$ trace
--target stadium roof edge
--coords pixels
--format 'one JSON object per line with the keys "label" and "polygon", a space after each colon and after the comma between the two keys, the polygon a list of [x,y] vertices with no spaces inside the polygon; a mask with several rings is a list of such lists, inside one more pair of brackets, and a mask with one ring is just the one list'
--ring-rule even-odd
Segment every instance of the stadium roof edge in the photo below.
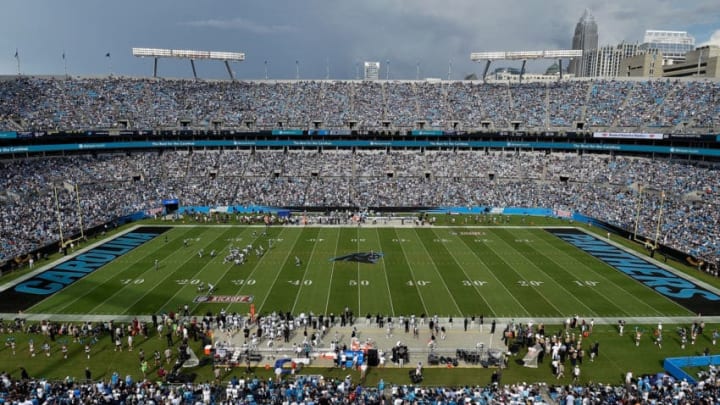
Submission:
{"label": "stadium roof edge", "polygon": [[[35,74],[30,75],[24,74],[22,75],[0,75],[0,81],[15,80],[19,78],[33,78],[62,80],[71,79],[119,79],[142,80],[196,81],[211,82],[233,82],[229,79],[215,78],[202,78],[196,79],[189,77],[164,77],[117,75],[83,75]],[[443,80],[439,82],[411,79],[385,80],[370,81],[353,79],[272,79],[267,80],[254,78],[255,79],[237,79],[236,82],[265,83],[323,82],[374,83],[424,83],[439,84],[460,82],[477,83],[482,83],[482,79],[472,80]],[[662,77],[658,78],[640,77],[574,77],[570,78],[563,78],[561,82],[586,81],[623,81],[640,82],[647,81],[712,82],[720,82],[720,78],[708,78],[686,77],[670,78]],[[545,80],[535,81],[529,79],[523,82],[557,83],[557,80],[549,81]],[[507,84],[507,81],[499,81],[492,84]]]}

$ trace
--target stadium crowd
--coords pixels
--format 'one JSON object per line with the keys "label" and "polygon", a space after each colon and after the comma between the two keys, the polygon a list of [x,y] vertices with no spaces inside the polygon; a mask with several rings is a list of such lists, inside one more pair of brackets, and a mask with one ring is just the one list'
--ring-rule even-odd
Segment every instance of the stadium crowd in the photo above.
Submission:
{"label": "stadium crowd", "polygon": [[637,235],[673,247],[714,264],[720,255],[720,208],[717,197],[720,187],[717,168],[665,160],[605,155],[525,152],[443,151],[299,151],[266,150],[261,151],[169,151],[149,153],[90,155],[8,161],[1,163],[0,196],[0,260],[9,260],[60,239],[59,222],[65,236],[77,233],[81,225],[86,228],[107,223],[121,216],[141,211],[157,212],[163,199],[178,198],[183,206],[370,207],[439,207],[443,206],[538,207],[578,212],[634,232],[637,218]]}
{"label": "stadium crowd", "polygon": [[[102,379],[93,379],[91,371],[86,367],[85,379],[69,376],[59,381],[33,377],[23,366],[9,372],[0,371],[0,404],[68,404],[91,403],[134,404],[146,403],[169,404],[220,404],[309,403],[318,404],[344,403],[389,404],[494,404],[559,403],[563,404],[640,403],[672,404],[689,403],[713,403],[720,395],[720,382],[717,369],[712,367],[698,374],[698,382],[694,384],[664,374],[635,376],[629,371],[624,377],[624,383],[573,382],[566,385],[539,383],[502,383],[502,369],[495,370],[488,382],[467,386],[425,386],[417,384],[385,383],[382,379],[375,385],[369,385],[355,374],[349,374],[344,378],[326,378],[321,375],[310,375],[299,372],[282,376],[259,378],[250,366],[244,371],[241,367],[214,374],[216,379],[198,382],[193,379],[181,381],[183,373],[178,373],[182,354],[190,341],[209,335],[208,331],[216,331],[219,337],[227,325],[231,325],[230,318],[239,318],[239,328],[262,327],[264,321],[251,322],[247,317],[222,313],[200,317],[171,313],[153,317],[152,323],[134,320],[126,324],[107,322],[60,323],[56,322],[27,323],[19,319],[0,323],[1,333],[13,336],[23,333],[33,336],[44,335],[55,343],[83,345],[90,339],[115,339],[119,334],[136,332],[137,341],[170,335],[164,361],[157,353],[152,370],[158,374],[148,373],[141,378],[129,374],[123,377],[116,372]],[[523,346],[544,345],[553,370],[561,370],[555,363],[572,365],[583,364],[583,353],[587,352],[585,362],[594,361],[597,357],[597,345],[583,349],[581,332],[592,331],[593,323],[571,317],[554,335],[541,324],[508,323],[504,332],[512,331],[514,340]],[[346,322],[338,317],[329,324],[354,330],[365,321]],[[298,316],[293,321],[298,327],[319,330],[308,318]],[[130,339],[125,345],[124,335],[119,344],[121,352],[133,346]],[[409,372],[422,372],[422,363]],[[437,318],[431,318],[427,321],[431,329]],[[279,318],[283,315],[271,314],[268,318]],[[125,351],[127,356],[136,356],[135,352]],[[451,320],[441,319],[444,327]],[[562,371],[553,371],[560,379]],[[170,370],[172,362],[177,366]],[[376,324],[383,327],[382,320]]]}
{"label": "stadium crowd", "polygon": [[610,128],[633,131],[639,128],[663,128],[670,130],[682,124],[684,130],[716,128],[720,120],[720,83],[715,81],[642,80],[638,81],[579,80],[547,83],[503,84],[485,84],[473,81],[237,81],[200,81],[113,77],[105,78],[47,78],[21,77],[0,81],[0,130],[13,129],[5,120],[12,120],[25,130],[31,131],[115,128],[122,122],[130,129],[177,128],[182,120],[192,127],[209,127],[218,122],[224,127],[241,128],[276,128],[280,122],[286,127],[308,128],[314,122],[321,122],[324,128],[345,128],[353,120],[361,129],[379,129],[386,125],[399,128],[414,128],[420,120],[428,127],[447,129],[477,128],[487,122],[499,129],[509,128],[512,123],[519,123],[520,128],[548,129],[573,127],[575,122],[584,122],[594,129]]}
{"label": "stadium crowd", "polygon": [[625,385],[598,384],[553,386],[542,384],[496,384],[454,387],[427,387],[412,385],[386,385],[381,382],[378,387],[367,387],[347,380],[325,379],[321,376],[299,376],[295,379],[277,382],[255,378],[234,378],[226,385],[213,382],[199,383],[169,384],[160,382],[123,380],[90,382],[66,381],[50,381],[38,379],[16,379],[0,372],[0,403],[9,405],[101,403],[116,404],[137,404],[144,403],[167,404],[263,404],[267,403],[306,404],[354,403],[373,404],[502,404],[553,403],[571,404],[584,403],[595,404],[634,403],[676,404],[681,403],[712,403],[720,393],[713,380],[695,385],[663,379],[638,378]]}
{"label": "stadium crowd", "polygon": [[[483,151],[344,151],[211,151],[86,155],[0,162],[0,263],[61,239],[59,223],[65,236],[140,211],[157,212],[163,199],[178,198],[186,206],[409,207],[459,206],[538,207],[577,212],[620,226],[654,241],[658,219],[662,218],[658,241],[714,264],[720,259],[720,177],[716,168],[659,159],[583,154]],[[227,82],[115,78],[61,79],[24,77],[0,81],[0,130],[16,130],[6,120],[14,120],[23,130],[67,130],[117,127],[124,120],[130,129],[175,128],[182,119],[202,128],[220,120],[225,127],[276,127],[279,122],[306,128],[311,121],[322,121],[325,128],[344,127],[348,121],[357,121],[362,128],[381,128],[386,122],[395,127],[414,127],[419,120],[434,128],[479,127],[484,121],[503,129],[518,121],[523,128],[568,128],[580,120],[595,128],[671,128],[684,123],[687,128],[713,128],[720,122],[720,83],[709,81],[574,81],[512,85],[482,84],[477,82],[363,81]],[[63,403],[353,403],[481,403],[576,402],[602,403],[629,402],[684,403],[720,398],[715,372],[696,385],[648,376],[627,376],[626,385],[583,385],[503,384],[499,382],[469,387],[425,387],[406,385],[367,387],[357,382],[305,376],[280,381],[233,377],[226,385],[218,382],[172,384],[146,379],[139,381],[114,375],[106,381],[50,381],[0,372],[0,404]]]}

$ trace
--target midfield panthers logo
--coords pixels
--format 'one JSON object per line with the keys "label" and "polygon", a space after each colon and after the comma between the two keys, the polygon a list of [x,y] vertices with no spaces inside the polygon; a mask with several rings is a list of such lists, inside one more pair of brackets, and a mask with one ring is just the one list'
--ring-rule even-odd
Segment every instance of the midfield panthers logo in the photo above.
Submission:
{"label": "midfield panthers logo", "polygon": [[359,252],[350,254],[333,258],[329,261],[351,261],[358,262],[362,263],[375,264],[383,257],[383,253],[379,252]]}

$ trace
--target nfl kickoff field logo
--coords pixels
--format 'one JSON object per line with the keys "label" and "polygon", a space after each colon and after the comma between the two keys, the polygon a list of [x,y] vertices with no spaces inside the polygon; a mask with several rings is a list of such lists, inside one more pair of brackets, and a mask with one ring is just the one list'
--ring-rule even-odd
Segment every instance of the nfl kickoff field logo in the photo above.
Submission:
{"label": "nfl kickoff field logo", "polygon": [[251,295],[228,296],[220,295],[221,296],[214,295],[202,295],[194,298],[193,302],[198,303],[252,303],[255,297]]}
{"label": "nfl kickoff field logo", "polygon": [[362,263],[375,264],[383,257],[383,253],[379,252],[358,252],[350,254],[329,259],[332,261],[351,261],[358,262]]}

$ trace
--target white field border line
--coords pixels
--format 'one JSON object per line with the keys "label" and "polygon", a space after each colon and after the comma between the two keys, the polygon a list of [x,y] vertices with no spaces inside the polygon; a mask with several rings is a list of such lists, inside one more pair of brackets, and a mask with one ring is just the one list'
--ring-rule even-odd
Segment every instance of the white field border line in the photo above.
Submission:
{"label": "white field border line", "polygon": [[[632,294],[631,294],[617,283],[611,280],[601,273],[570,255],[567,255],[563,252],[565,259],[574,263],[578,266],[582,266],[582,269],[603,280],[613,287],[629,296],[637,303],[644,307],[652,308],[652,307]],[[619,309],[626,316],[631,316],[633,315],[624,310],[623,306],[620,306],[602,294],[597,294],[604,298],[607,302],[611,303],[614,307]],[[560,267],[567,268],[569,273],[577,277],[580,277],[570,269],[575,267],[565,267],[550,257],[545,255],[544,256]],[[538,242],[547,246],[552,246],[550,243],[543,239]],[[606,265],[607,264],[590,255],[594,259]],[[616,272],[618,270],[613,267]],[[553,237],[557,238],[554,234]],[[565,241],[561,239],[565,244]]]}
{"label": "white field border line", "polygon": [[[515,295],[511,293],[507,286],[499,279],[495,273],[470,245],[459,235],[455,235],[461,242],[470,253],[470,254],[474,256],[480,264],[480,266],[496,280],[499,286],[500,286],[506,291],[508,296],[513,298],[514,301],[524,310],[527,315],[530,315],[530,311],[521,303]],[[485,246],[496,256],[500,257],[500,255],[493,249],[486,244],[482,244]]]}
{"label": "white field border line", "polygon": [[[517,257],[519,261],[522,261],[528,264],[530,268],[534,268],[535,272],[532,273],[542,274],[544,278],[547,278],[550,282],[558,287],[575,301],[588,310],[594,317],[598,314],[580,300],[575,294],[573,294],[564,287],[552,277],[524,255],[522,254],[509,243],[499,237],[500,242],[517,253],[512,255],[513,257]],[[546,298],[548,297],[539,290],[535,289],[544,299],[552,304],[552,306],[558,309],[554,304],[552,299]],[[562,311],[558,312],[562,314]]]}
{"label": "white field border line", "polygon": [[[402,229],[428,229],[432,228],[443,229],[478,229],[497,228],[502,229],[525,228],[539,229],[550,228],[573,229],[579,227],[570,225],[472,225],[427,225],[423,226],[411,225],[406,225],[394,226],[382,224],[373,225],[371,224],[362,224],[361,228],[365,229],[369,228]],[[254,224],[213,224],[209,223],[195,224],[158,224],[148,223],[140,226],[155,226],[176,228],[191,227],[219,227],[217,228],[230,227],[266,228],[266,225]],[[301,229],[310,228],[356,228],[358,225],[344,224],[319,224],[297,225],[290,225],[272,224],[270,228],[297,228]]]}
{"label": "white field border line", "polygon": [[[109,279],[103,280],[103,282],[94,286],[91,289],[84,291],[84,293],[76,297],[72,300],[56,309],[60,311],[64,310],[98,289],[105,286],[104,285],[117,275],[112,275]],[[131,252],[127,252],[100,267],[103,267],[117,260],[122,258]],[[62,289],[51,295],[51,296],[62,293],[65,288],[69,288],[72,284],[66,286]],[[94,271],[89,274],[86,274],[85,276],[77,280],[79,281],[88,277],[89,277],[96,272]],[[128,266],[132,266],[140,261],[140,259],[129,262]],[[41,304],[44,300],[35,304],[26,310],[30,310],[36,306]],[[121,290],[128,286],[123,286],[119,289]],[[73,256],[74,258],[80,255],[80,254]],[[104,303],[107,302],[107,299],[102,302]],[[134,230],[138,227],[134,227],[133,230]],[[95,270],[99,270],[99,268]]]}
{"label": "white field border line", "polygon": [[[417,284],[417,280],[414,273],[409,261],[402,242],[397,242],[400,246],[400,250],[402,251],[405,258],[405,263],[406,263],[411,275],[413,283],[424,309],[424,314],[428,314],[429,312],[422,295],[418,285]],[[396,229],[394,233],[397,240],[401,239],[400,238],[400,234],[399,236]]]}
{"label": "white field border line", "polygon": [[[435,263],[432,256],[427,249],[420,235],[418,234],[416,229],[413,229],[414,234],[417,236],[419,244],[421,245],[427,256],[432,266],[435,270],[437,276],[442,283],[451,299],[454,305],[457,310],[457,316],[462,316],[463,312],[457,303],[444,278],[443,278],[439,269]],[[435,235],[434,231],[432,235]]]}
{"label": "white field border line", "polygon": [[7,283],[0,286],[0,293],[15,286],[45,271],[65,262],[72,260],[88,251],[117,238],[133,231],[141,227],[152,226],[154,225],[135,225],[135,226],[119,232],[118,233],[95,242],[89,245],[77,250],[68,256],[64,256],[42,266],[31,272],[12,280]]}
{"label": "white field border line", "polygon": [[[467,280],[471,280],[473,279],[468,275],[464,266],[460,264],[457,258],[449,249],[445,248],[450,255],[457,266],[461,269]],[[479,286],[475,285],[471,282],[471,284],[480,298],[485,302],[492,313],[495,313],[495,311],[487,300],[483,296],[483,295],[479,289]],[[459,243],[465,246],[465,248],[469,250],[469,248],[459,237],[459,235],[453,235],[456,239],[460,239]],[[438,239],[442,238],[437,232],[433,230],[433,235],[435,235]],[[467,315],[462,313],[461,313],[461,315]]]}
{"label": "white field border line", "polygon": [[275,277],[272,283],[268,289],[262,302],[256,309],[257,313],[261,312],[272,290],[276,284],[280,274],[281,274],[283,269],[288,262],[289,257],[295,246],[298,242],[302,234],[302,230],[301,230],[294,242],[291,248],[287,249],[287,254],[282,264],[279,268]]}
{"label": "white field border line", "polygon": [[[331,267],[330,278],[328,286],[327,296],[325,308],[325,314],[327,314],[329,308],[330,298],[332,291],[332,285],[335,267],[337,262],[333,260]],[[340,238],[341,230],[338,234],[336,241],[334,256],[337,257],[338,250]]]}
{"label": "white field border line", "polygon": [[[250,279],[254,279],[253,277],[257,270],[261,267],[260,265],[264,260],[270,253],[270,249],[269,247],[265,254],[262,255],[252,268],[249,274],[245,278],[243,283],[236,289],[235,296],[241,295],[242,291],[247,285],[246,281]],[[285,229],[284,229],[279,232],[277,236],[273,238],[268,238],[275,240],[283,234]],[[225,308],[226,312],[231,307],[232,303],[228,303],[228,304]],[[234,263],[227,269],[225,274],[234,267]],[[267,292],[268,296],[273,285],[271,285]],[[288,249],[288,256],[283,260],[286,261],[289,256],[289,251],[292,249]],[[277,246],[275,242],[273,244],[273,250]],[[254,243],[260,237],[256,237],[253,241]]]}
{"label": "white field border line", "polygon": [[[383,274],[386,282],[386,286],[388,293],[388,298],[390,306],[390,312],[394,318],[395,314],[391,290],[389,284],[388,274],[388,270],[384,259],[382,260]],[[378,229],[375,229],[375,233],[377,237],[378,246],[381,251],[383,250],[381,241]]]}
{"label": "white field border line", "polygon": [[[165,277],[161,278],[158,283],[157,281],[154,287],[148,290],[137,299],[126,307],[129,309],[130,308],[139,302],[154,290],[158,286],[167,279],[175,274],[175,272],[166,272]],[[97,305],[88,312],[91,313],[95,312],[95,310],[105,304],[111,299],[121,293],[127,288],[132,286],[132,283],[122,288],[118,289],[115,293],[111,295],[102,302]],[[155,272],[154,267],[152,264],[150,267],[140,274],[141,276],[149,272]],[[218,237],[205,244],[200,248],[204,249],[205,248],[219,239]],[[186,264],[195,254],[193,250],[193,254],[191,254],[185,262]],[[207,263],[201,268],[204,269],[210,263]],[[205,234],[204,232],[199,235]]]}
{"label": "white field border line", "polygon": [[[357,316],[361,316],[362,313],[361,308],[361,296],[360,273],[360,264],[359,260],[356,264],[356,277],[357,295],[358,299]],[[360,229],[359,226],[356,230],[356,252],[360,252]]]}
{"label": "white field border line", "polygon": [[303,282],[307,279],[308,273],[308,267],[312,261],[316,251],[317,246],[320,242],[318,241],[321,233],[321,231],[319,231],[316,238],[312,249],[306,265],[302,275],[297,293],[290,313],[295,313],[295,309],[299,300],[299,298],[303,290],[303,286],[304,286]]}
{"label": "white field border line", "polygon": [[[211,264],[221,256],[217,255],[213,259],[211,256],[204,266],[200,267],[200,269],[195,272],[190,280],[199,279],[199,275],[205,268]],[[185,288],[189,287],[193,287],[197,288],[197,286],[189,283],[186,284],[177,289],[176,293],[167,300],[166,304],[171,303]],[[219,252],[223,252],[228,248],[227,244],[226,246],[219,250]],[[218,240],[216,237],[210,244],[212,244]],[[222,238],[226,231],[219,236]],[[197,306],[196,304],[193,308],[193,311]],[[226,238],[221,241],[226,242]],[[192,301],[187,304],[192,304]],[[157,310],[163,310],[161,308]],[[225,273],[227,273],[227,269],[226,271]],[[145,297],[141,297],[141,299],[143,298]]]}
{"label": "white field border line", "polygon": [[[21,317],[27,321],[38,321],[47,320],[73,322],[85,321],[96,322],[114,320],[118,322],[128,322],[135,318],[145,321],[149,321],[152,317],[146,314],[130,315],[108,314],[93,314],[95,315],[36,313],[23,313]],[[701,320],[707,323],[720,323],[720,316],[702,316],[692,315],[690,316],[631,317],[625,318],[627,325],[641,324],[644,325],[656,324],[660,321],[665,325],[686,324]],[[498,324],[504,324],[513,321],[517,323],[543,323],[547,325],[555,325],[559,326],[564,325],[567,317],[492,317]],[[606,317],[594,318],[596,325],[617,325],[618,317]],[[0,313],[0,317],[4,319],[11,319],[19,315],[16,313]],[[359,327],[365,327],[364,322],[356,324]]]}
{"label": "white field border line", "polygon": [[[517,276],[521,280],[526,279],[518,272],[514,266],[510,265],[510,263],[504,259],[503,255],[499,254],[494,248],[490,248],[497,257]],[[543,295],[539,294],[542,298],[550,304],[556,310],[558,314],[562,314],[564,312],[559,310],[556,306]],[[517,297],[513,294],[509,294],[514,298],[517,302]],[[502,239],[498,236],[495,236],[499,239]],[[503,242],[504,246],[508,244]],[[528,310],[528,314],[530,313]]]}

